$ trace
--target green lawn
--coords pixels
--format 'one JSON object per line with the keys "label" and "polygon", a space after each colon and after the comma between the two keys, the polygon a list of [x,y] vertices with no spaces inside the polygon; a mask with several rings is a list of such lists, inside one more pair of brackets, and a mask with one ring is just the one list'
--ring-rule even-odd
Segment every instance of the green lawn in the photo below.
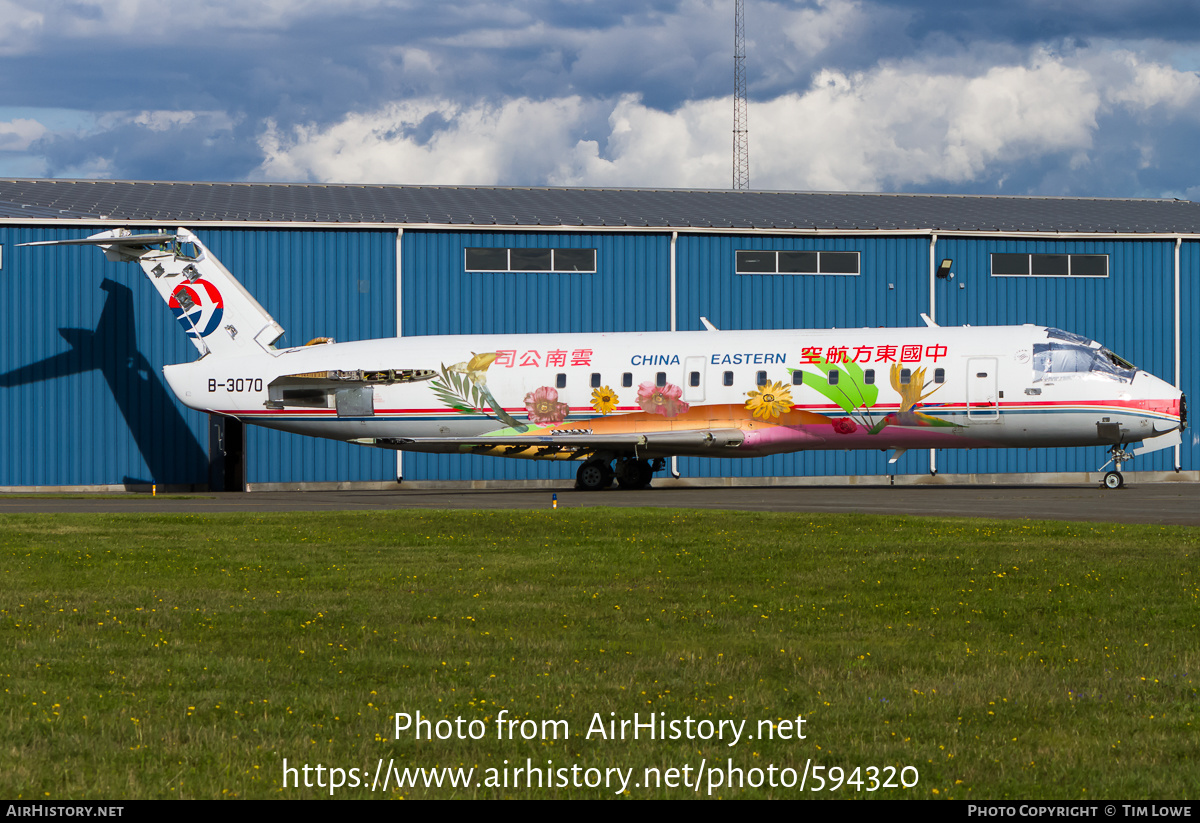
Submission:
{"label": "green lawn", "polygon": [[[337,797],[837,797],[1167,799],[1200,796],[1200,648],[1196,529],[1137,526],[861,516],[594,509],[549,511],[174,515],[0,515],[0,796],[14,798],[328,797],[332,767]],[[447,767],[474,769],[466,787],[396,787],[397,772]]]}

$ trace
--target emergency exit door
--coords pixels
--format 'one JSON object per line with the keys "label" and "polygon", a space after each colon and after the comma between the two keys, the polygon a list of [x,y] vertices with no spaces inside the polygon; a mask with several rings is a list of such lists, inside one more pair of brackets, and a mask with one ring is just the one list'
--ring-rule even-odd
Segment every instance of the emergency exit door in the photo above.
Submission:
{"label": "emergency exit door", "polygon": [[987,422],[999,420],[998,359],[993,357],[981,357],[967,360],[967,382],[968,416],[969,421]]}

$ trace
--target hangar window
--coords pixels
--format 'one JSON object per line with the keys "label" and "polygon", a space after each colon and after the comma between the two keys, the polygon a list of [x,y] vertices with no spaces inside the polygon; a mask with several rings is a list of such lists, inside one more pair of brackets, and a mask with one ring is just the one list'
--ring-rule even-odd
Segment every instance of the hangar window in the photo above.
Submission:
{"label": "hangar window", "polygon": [[1084,254],[1030,254],[992,253],[991,258],[992,276],[1078,277],[1108,277],[1108,255]]}
{"label": "hangar window", "polygon": [[858,275],[860,271],[860,256],[858,252],[808,251],[754,251],[738,250],[736,254],[736,273],[741,274],[797,274],[820,275]]}
{"label": "hangar window", "polygon": [[464,256],[466,272],[543,272],[564,273],[573,272],[596,273],[596,249],[484,248],[466,248]]}

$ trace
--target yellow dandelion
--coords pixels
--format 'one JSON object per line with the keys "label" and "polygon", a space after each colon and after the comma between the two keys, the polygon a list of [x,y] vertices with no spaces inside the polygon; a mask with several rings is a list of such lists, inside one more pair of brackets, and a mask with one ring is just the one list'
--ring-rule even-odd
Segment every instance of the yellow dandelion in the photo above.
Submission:
{"label": "yellow dandelion", "polygon": [[592,394],[592,407],[602,415],[606,415],[615,410],[618,400],[617,394],[608,386],[604,386],[594,390]]}
{"label": "yellow dandelion", "polygon": [[753,416],[768,420],[791,410],[794,405],[790,391],[790,387],[780,382],[764,384],[758,391],[747,392],[748,399],[744,407],[752,411]]}

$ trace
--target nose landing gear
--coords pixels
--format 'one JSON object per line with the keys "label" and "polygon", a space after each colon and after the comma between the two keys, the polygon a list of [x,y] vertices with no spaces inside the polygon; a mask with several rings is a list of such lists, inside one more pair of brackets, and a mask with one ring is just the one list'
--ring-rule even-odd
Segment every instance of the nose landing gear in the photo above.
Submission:
{"label": "nose landing gear", "polygon": [[1102,470],[1110,464],[1114,464],[1114,470],[1109,471],[1103,476],[1102,484],[1109,489],[1118,489],[1124,487],[1124,479],[1121,470],[1124,463],[1133,459],[1133,455],[1125,450],[1119,445],[1115,445],[1110,449],[1111,459],[1099,468]]}

